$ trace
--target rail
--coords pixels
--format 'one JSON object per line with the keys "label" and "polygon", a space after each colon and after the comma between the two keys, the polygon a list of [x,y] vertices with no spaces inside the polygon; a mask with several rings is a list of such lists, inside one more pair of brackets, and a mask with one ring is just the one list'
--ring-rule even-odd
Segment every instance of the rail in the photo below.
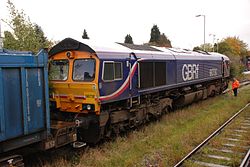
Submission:
{"label": "rail", "polygon": [[248,103],[235,114],[227,121],[215,131],[201,143],[189,153],[180,161],[173,167],[178,167],[182,165],[184,162],[185,161],[189,158],[195,153],[202,147],[206,144],[224,128],[235,118],[250,105],[250,103]]}
{"label": "rail", "polygon": [[240,166],[241,167],[249,167],[250,165],[250,148],[249,150],[242,162]]}

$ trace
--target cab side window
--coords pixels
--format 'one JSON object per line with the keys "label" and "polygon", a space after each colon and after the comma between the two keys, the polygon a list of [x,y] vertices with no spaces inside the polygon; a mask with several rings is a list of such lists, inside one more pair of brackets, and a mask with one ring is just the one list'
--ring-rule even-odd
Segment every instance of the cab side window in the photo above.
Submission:
{"label": "cab side window", "polygon": [[121,80],[123,79],[122,67],[122,63],[120,62],[104,62],[103,69],[103,77],[102,77],[104,81],[108,81]]}

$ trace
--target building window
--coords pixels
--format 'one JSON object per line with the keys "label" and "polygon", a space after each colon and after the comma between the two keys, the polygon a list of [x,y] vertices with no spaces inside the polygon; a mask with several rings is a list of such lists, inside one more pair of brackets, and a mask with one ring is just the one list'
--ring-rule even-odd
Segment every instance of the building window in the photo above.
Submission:
{"label": "building window", "polygon": [[121,80],[123,78],[122,69],[122,63],[120,62],[104,62],[103,78],[104,81],[106,81]]}

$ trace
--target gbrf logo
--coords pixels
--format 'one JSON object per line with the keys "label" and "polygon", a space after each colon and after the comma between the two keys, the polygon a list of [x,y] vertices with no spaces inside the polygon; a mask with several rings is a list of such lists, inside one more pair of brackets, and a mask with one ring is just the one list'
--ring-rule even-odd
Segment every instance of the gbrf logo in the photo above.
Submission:
{"label": "gbrf logo", "polygon": [[182,68],[182,77],[184,81],[190,81],[188,80],[198,79],[199,74],[198,76],[199,68],[199,64],[184,64]]}

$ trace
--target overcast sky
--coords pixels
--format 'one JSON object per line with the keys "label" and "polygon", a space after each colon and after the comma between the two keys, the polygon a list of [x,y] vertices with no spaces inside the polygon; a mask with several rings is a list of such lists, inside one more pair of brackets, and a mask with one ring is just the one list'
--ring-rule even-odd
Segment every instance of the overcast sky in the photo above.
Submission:
{"label": "overcast sky", "polygon": [[[165,34],[171,41],[173,46],[176,47],[191,49],[195,46],[199,45],[203,43],[203,25],[204,21],[203,17],[195,17],[196,15],[201,14],[206,16],[206,42],[213,43],[213,37],[208,34],[216,34],[215,38],[220,40],[229,36],[237,36],[250,46],[250,0],[70,0],[12,0],[17,9],[23,9],[26,14],[30,17],[31,21],[36,23],[41,26],[47,37],[54,40],[61,40],[67,37],[80,38],[85,28],[91,40],[102,42],[124,42],[125,35],[130,33],[135,44],[140,44],[148,42],[150,38],[150,31],[153,25],[157,24],[161,32]],[[9,19],[7,7],[7,0],[0,0],[0,19]],[[10,29],[5,23],[1,22],[2,30]]]}

